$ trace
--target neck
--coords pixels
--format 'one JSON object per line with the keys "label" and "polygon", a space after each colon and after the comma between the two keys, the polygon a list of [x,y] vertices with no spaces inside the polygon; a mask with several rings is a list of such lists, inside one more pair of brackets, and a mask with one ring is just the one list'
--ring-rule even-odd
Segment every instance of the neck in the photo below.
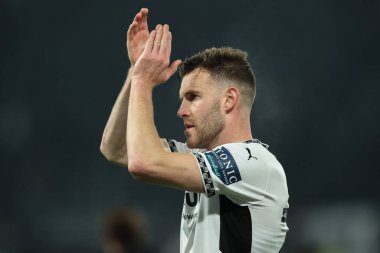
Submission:
{"label": "neck", "polygon": [[253,139],[251,127],[249,114],[245,114],[243,115],[239,115],[239,117],[234,117],[233,115],[226,117],[226,123],[225,127],[219,135],[215,139],[207,148],[209,150],[221,145],[228,143],[232,143],[241,142],[248,140]]}

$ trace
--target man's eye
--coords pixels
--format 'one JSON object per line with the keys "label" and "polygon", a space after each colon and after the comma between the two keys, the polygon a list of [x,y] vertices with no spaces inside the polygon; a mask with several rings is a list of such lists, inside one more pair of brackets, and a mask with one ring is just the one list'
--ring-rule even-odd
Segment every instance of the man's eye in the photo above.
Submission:
{"label": "man's eye", "polygon": [[195,100],[198,96],[195,94],[189,94],[188,99],[190,101],[191,101]]}

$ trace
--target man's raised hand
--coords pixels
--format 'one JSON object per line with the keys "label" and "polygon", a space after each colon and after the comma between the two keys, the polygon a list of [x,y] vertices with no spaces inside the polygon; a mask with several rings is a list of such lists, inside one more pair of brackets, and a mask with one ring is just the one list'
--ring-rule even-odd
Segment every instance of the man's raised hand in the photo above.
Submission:
{"label": "man's raised hand", "polygon": [[149,37],[149,33],[147,21],[148,9],[143,7],[136,15],[133,21],[129,27],[127,34],[127,41],[126,43],[128,52],[128,56],[130,60],[132,67],[136,63],[139,57],[143,51],[146,43]]}
{"label": "man's raised hand", "polygon": [[181,60],[177,60],[170,64],[171,47],[172,39],[172,35],[169,30],[169,26],[165,24],[164,26],[160,25],[156,25],[156,29],[151,32],[145,46],[144,50],[136,63],[133,71],[132,80],[134,81],[138,81],[140,85],[146,85],[152,88],[157,85],[165,82],[176,72],[177,68],[181,63]]}

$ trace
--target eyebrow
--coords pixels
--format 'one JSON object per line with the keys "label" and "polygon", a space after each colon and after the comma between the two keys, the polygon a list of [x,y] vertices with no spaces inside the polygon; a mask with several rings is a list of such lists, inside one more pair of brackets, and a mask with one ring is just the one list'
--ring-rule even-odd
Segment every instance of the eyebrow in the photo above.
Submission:
{"label": "eyebrow", "polygon": [[182,101],[184,97],[185,97],[190,94],[197,94],[197,95],[201,93],[197,90],[193,89],[190,89],[186,91],[182,96],[180,94],[179,96],[179,100]]}

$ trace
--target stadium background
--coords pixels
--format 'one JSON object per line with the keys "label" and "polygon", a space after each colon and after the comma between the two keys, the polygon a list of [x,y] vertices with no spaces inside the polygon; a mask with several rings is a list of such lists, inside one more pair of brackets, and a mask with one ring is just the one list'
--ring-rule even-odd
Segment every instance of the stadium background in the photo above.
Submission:
{"label": "stadium background", "polygon": [[[170,23],[174,38],[172,58],[185,58],[205,48],[216,46],[231,46],[247,50],[256,75],[258,87],[252,120],[254,135],[270,145],[270,149],[282,163],[287,173],[290,196],[289,231],[282,253],[380,253],[379,176],[379,141],[380,27],[380,1],[262,1],[237,0],[233,1],[164,1],[36,0],[0,0],[0,11],[0,249],[0,253],[37,252],[100,252],[99,231],[105,214],[116,206],[135,206],[149,219],[151,241],[164,252],[173,253],[178,251],[179,227],[183,196],[181,191],[135,182],[125,169],[108,163],[98,150],[104,125],[123,82],[129,64],[125,48],[125,33],[136,12],[142,7],[150,8],[149,20],[150,28],[159,23]],[[184,141],[182,121],[176,117],[179,81],[173,78],[155,91],[156,121],[161,136]]]}

